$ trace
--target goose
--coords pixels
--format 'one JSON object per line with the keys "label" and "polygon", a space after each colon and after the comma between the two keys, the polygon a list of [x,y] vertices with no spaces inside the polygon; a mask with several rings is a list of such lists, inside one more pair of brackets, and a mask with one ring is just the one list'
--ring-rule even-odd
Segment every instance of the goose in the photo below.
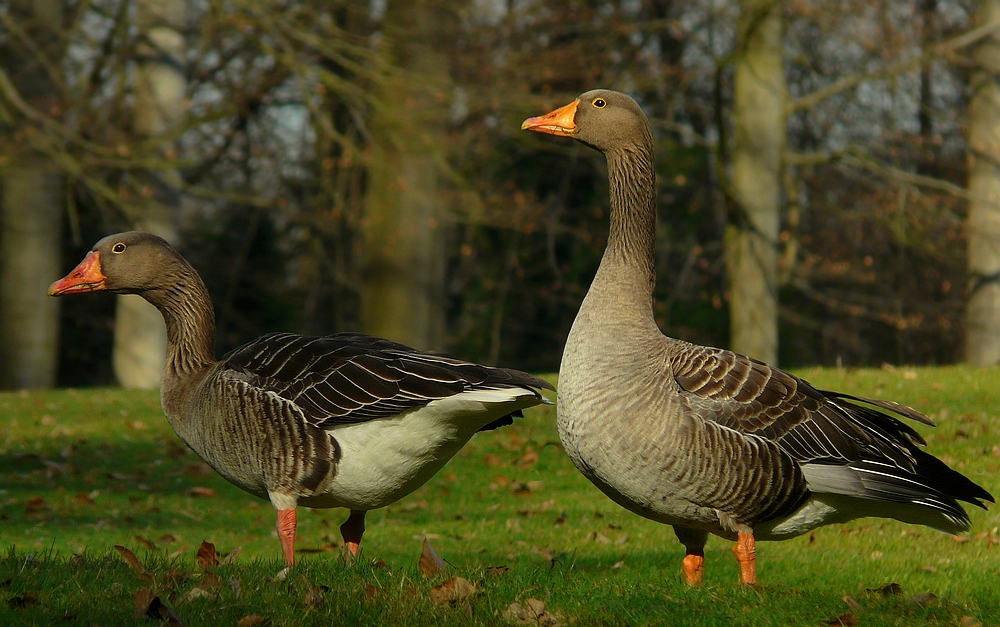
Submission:
{"label": "goose", "polygon": [[234,486],[271,503],[277,511],[277,529],[285,564],[293,567],[297,505],[313,508],[345,507],[351,512],[340,529],[346,547],[357,556],[364,531],[366,511],[391,504],[424,484],[478,432],[510,424],[526,408],[547,402],[539,391],[554,388],[542,379],[515,370],[484,366],[359,333],[339,333],[322,337],[270,332],[216,359],[214,310],[207,289],[196,270],[166,241],[150,233],[133,231],[103,237],[69,275],[51,284],[47,293],[56,296],[100,291],[137,294],[158,308],[166,324],[168,344],[160,394],[162,409],[174,432],[204,461]]}
{"label": "goose", "polygon": [[707,534],[733,540],[742,582],[756,586],[756,540],[784,540],[824,525],[870,516],[885,517],[956,533],[967,531],[971,523],[959,500],[985,508],[994,498],[984,489],[920,448],[926,442],[899,417],[934,425],[925,415],[901,404],[817,389],[796,376],[734,352],[692,344],[665,336],[656,325],[652,311],[656,209],[653,142],[648,120],[637,103],[625,94],[604,89],[585,92],[568,105],[524,121],[521,129],[575,139],[606,155],[610,194],[610,228],[605,253],[566,340],[558,376],[557,423],[561,444],[579,471],[616,503],[639,515],[671,526],[686,551],[681,570],[688,585],[702,581]]}

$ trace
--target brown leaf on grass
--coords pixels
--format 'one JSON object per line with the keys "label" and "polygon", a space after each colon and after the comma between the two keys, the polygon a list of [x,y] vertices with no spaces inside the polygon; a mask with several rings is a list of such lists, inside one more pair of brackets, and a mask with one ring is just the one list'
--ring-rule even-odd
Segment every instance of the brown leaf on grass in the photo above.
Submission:
{"label": "brown leaf on grass", "polygon": [[132,551],[120,545],[114,545],[114,549],[119,552],[119,553],[134,572],[141,575],[146,573],[146,571],[137,557]]}
{"label": "brown leaf on grass", "polygon": [[849,613],[845,613],[830,621],[827,624],[834,626],[853,627],[859,625],[858,618],[853,614]]}
{"label": "brown leaf on grass", "polygon": [[134,596],[136,605],[136,611],[133,618],[139,618],[146,617],[164,622],[171,627],[183,627],[183,622],[160,600],[159,596],[154,596],[151,590],[144,588],[136,592]]}
{"label": "brown leaf on grass", "polygon": [[235,563],[239,557],[242,551],[242,547],[236,547],[219,562],[219,566],[227,566],[231,565]]}
{"label": "brown leaf on grass", "polygon": [[189,590],[178,598],[177,602],[181,604],[185,604],[197,599],[211,598],[214,599],[218,596],[201,587],[196,587]]}
{"label": "brown leaf on grass", "polygon": [[971,616],[965,615],[960,620],[960,627],[982,627],[982,623],[975,618]]}
{"label": "brown leaf on grass", "polygon": [[218,495],[216,490],[208,487],[194,486],[187,491],[190,496],[199,497],[214,498]]}
{"label": "brown leaf on grass", "polygon": [[24,592],[23,594],[12,597],[7,600],[7,605],[12,609],[24,609],[38,604],[38,599],[32,592]]}
{"label": "brown leaf on grass", "polygon": [[530,468],[532,466],[537,463],[539,457],[537,453],[533,448],[529,447],[523,456],[519,459],[517,464],[519,468],[524,469]]}
{"label": "brown leaf on grass", "polygon": [[566,624],[565,618],[560,612],[553,613],[546,610],[544,601],[530,597],[523,604],[515,602],[506,608],[502,615],[505,621],[517,625],[526,625],[556,627]]}
{"label": "brown leaf on grass", "polygon": [[40,496],[33,496],[24,501],[24,506],[26,513],[31,514],[38,513],[49,508],[48,504],[44,498]]}
{"label": "brown leaf on grass", "polygon": [[153,541],[146,538],[140,535],[134,535],[135,540],[145,548],[149,550],[156,550],[156,545]]}
{"label": "brown leaf on grass", "polygon": [[325,601],[324,594],[324,588],[320,586],[312,586],[305,591],[304,598],[304,604],[308,607],[318,607],[323,605]]}
{"label": "brown leaf on grass", "polygon": [[441,584],[431,589],[430,596],[432,603],[437,604],[453,603],[459,601],[469,598],[477,592],[477,588],[467,580],[459,576],[448,579]]}
{"label": "brown leaf on grass", "polygon": [[426,536],[423,540],[422,553],[418,564],[420,573],[426,578],[448,575],[448,570],[445,563],[432,548]]}
{"label": "brown leaf on grass", "polygon": [[506,464],[502,461],[500,457],[494,454],[490,453],[485,455],[483,459],[484,463],[489,467],[493,468],[497,468],[504,467]]}
{"label": "brown leaf on grass", "polygon": [[510,570],[508,566],[504,565],[500,565],[494,566],[487,567],[485,571],[485,575],[495,577],[502,576]]}
{"label": "brown leaf on grass", "polygon": [[916,605],[922,608],[932,604],[938,599],[934,593],[926,592],[913,595],[906,601],[911,604]]}
{"label": "brown leaf on grass", "polygon": [[268,623],[270,620],[258,614],[252,614],[240,618],[237,623],[237,627],[259,627]]}
{"label": "brown leaf on grass", "polygon": [[854,612],[860,612],[862,608],[858,602],[854,599],[847,595],[843,595],[842,599],[849,608]]}
{"label": "brown leaf on grass", "polygon": [[205,571],[201,579],[200,587],[209,590],[214,590],[220,588],[222,583],[220,578],[212,571]]}
{"label": "brown leaf on grass", "polygon": [[595,531],[588,534],[587,539],[591,541],[595,542],[599,544],[610,544],[611,542],[609,538],[600,532]]}
{"label": "brown leaf on grass", "polygon": [[207,541],[203,541],[200,546],[197,552],[197,562],[199,567],[211,567],[218,566],[219,562],[214,544]]}
{"label": "brown leaf on grass", "polygon": [[886,584],[874,589],[866,589],[867,592],[881,595],[882,596],[897,596],[902,594],[903,590],[900,584],[894,582],[892,583]]}

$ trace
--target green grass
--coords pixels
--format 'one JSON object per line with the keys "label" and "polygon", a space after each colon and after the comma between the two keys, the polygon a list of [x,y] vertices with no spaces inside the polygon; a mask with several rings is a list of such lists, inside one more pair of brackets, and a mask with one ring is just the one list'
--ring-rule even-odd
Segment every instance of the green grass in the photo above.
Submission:
{"label": "green grass", "polygon": [[[361,560],[346,564],[338,543],[345,510],[299,510],[299,565],[284,581],[273,581],[281,566],[272,507],[228,485],[181,445],[162,417],[156,393],[100,389],[0,394],[0,624],[149,624],[148,618],[134,618],[137,592],[150,590],[186,625],[230,625],[255,614],[274,624],[507,624],[502,614],[512,603],[537,598],[566,625],[822,625],[850,612],[864,625],[957,625],[968,615],[985,625],[1000,625],[1000,509],[970,511],[975,529],[963,543],[935,531],[873,518],[821,529],[799,539],[758,545],[759,590],[742,588],[728,542],[713,537],[708,545],[704,586],[689,590],[679,577],[682,549],[669,528],[634,516],[610,502],[576,472],[558,445],[553,408],[533,410],[513,427],[479,435],[426,486],[391,507],[369,513]],[[931,451],[1000,496],[1000,387],[996,371],[952,367],[884,370],[808,370],[797,373],[821,387],[898,400],[928,413],[940,425],[935,429],[918,426]],[[472,598],[453,604],[433,604],[430,592],[443,578],[424,579],[417,567],[424,536],[456,574],[479,588]],[[242,550],[230,565],[199,567],[195,554],[206,539],[222,554]],[[132,570],[113,545],[134,550],[147,574]],[[890,583],[900,584],[901,595],[868,592]],[[936,598],[921,606],[910,599],[929,592]]]}

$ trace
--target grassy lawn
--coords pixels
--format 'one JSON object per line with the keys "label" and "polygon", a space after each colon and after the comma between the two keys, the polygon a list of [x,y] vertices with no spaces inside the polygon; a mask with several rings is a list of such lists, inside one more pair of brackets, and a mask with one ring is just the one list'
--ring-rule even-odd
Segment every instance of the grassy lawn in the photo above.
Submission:
{"label": "grassy lawn", "polygon": [[[575,471],[558,444],[553,408],[533,410],[512,427],[479,435],[426,486],[389,508],[370,512],[360,560],[348,564],[343,556],[338,529],[347,511],[299,509],[299,565],[283,580],[273,507],[228,485],[182,445],[162,418],[156,393],[101,389],[0,394],[0,624],[152,624],[141,614],[154,596],[150,610],[185,625],[332,624],[818,625],[843,623],[867,625],[1000,625],[1000,508],[971,511],[974,532],[960,541],[933,530],[873,519],[821,529],[795,540],[758,545],[759,590],[741,588],[729,543],[713,537],[707,547],[705,585],[688,590],[679,575],[683,550],[670,529],[629,514],[605,498]],[[997,371],[949,367],[869,370],[809,370],[797,372],[820,387],[898,400],[924,411],[939,423],[936,430],[917,425],[932,451],[1000,497],[1000,383]],[[423,577],[418,566],[424,537],[447,563],[451,574]],[[477,588],[473,595],[444,603],[439,596],[458,589],[450,576],[460,576]],[[197,558],[203,540],[213,544],[223,562]],[[535,622],[525,622],[515,603],[535,607]],[[114,544],[132,550],[139,560],[131,565]]]}

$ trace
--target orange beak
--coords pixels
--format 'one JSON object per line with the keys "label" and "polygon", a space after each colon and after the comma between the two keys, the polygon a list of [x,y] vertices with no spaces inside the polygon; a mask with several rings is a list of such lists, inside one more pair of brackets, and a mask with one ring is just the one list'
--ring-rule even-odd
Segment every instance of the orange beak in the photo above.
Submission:
{"label": "orange beak", "polygon": [[48,295],[53,296],[58,296],[66,294],[90,292],[94,291],[105,290],[105,277],[102,272],[99,253],[91,250],[75,269],[63,278],[51,284],[48,289]]}
{"label": "orange beak", "polygon": [[560,136],[573,137],[577,130],[574,119],[580,99],[576,99],[571,103],[544,115],[527,119],[522,124],[521,129]]}

